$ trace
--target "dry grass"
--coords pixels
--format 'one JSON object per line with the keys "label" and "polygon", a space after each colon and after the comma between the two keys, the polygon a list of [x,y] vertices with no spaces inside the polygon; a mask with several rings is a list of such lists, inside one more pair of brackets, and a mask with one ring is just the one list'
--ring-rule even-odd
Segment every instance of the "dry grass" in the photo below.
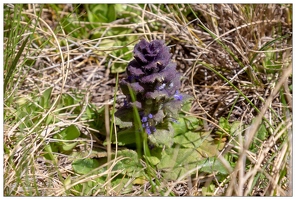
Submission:
{"label": "dry grass", "polygon": [[[53,88],[52,96],[53,102],[49,108],[40,113],[41,118],[31,127],[20,129],[21,121],[16,121],[11,117],[4,123],[4,141],[6,150],[4,157],[4,195],[61,196],[69,195],[74,185],[101,177],[109,173],[108,181],[113,180],[109,170],[93,176],[81,176],[74,173],[71,164],[72,158],[62,154],[57,155],[57,159],[51,162],[43,158],[45,145],[53,141],[53,135],[63,128],[71,124],[77,125],[85,137],[79,139],[80,145],[76,151],[82,151],[87,158],[90,149],[96,145],[108,152],[113,151],[110,146],[106,150],[100,139],[96,137],[95,130],[88,126],[82,116],[88,105],[92,104],[98,107],[104,106],[113,107],[114,95],[116,95],[116,108],[122,103],[124,97],[120,91],[115,92],[116,75],[111,73],[112,64],[122,58],[111,56],[110,52],[122,47],[107,46],[108,41],[122,37],[122,35],[107,35],[108,31],[115,27],[129,27],[134,31],[126,36],[144,37],[149,40],[164,39],[171,48],[173,57],[184,76],[181,89],[195,98],[190,114],[204,120],[204,129],[211,131],[215,135],[216,130],[225,131],[218,124],[221,117],[227,118],[229,122],[240,121],[244,127],[235,136],[223,135],[226,142],[221,154],[230,153],[237,156],[232,173],[221,182],[217,181],[216,174],[206,175],[196,173],[195,178],[186,175],[175,181],[164,182],[160,187],[166,191],[163,195],[169,195],[171,190],[177,195],[200,196],[205,194],[201,190],[213,183],[217,189],[208,195],[247,196],[292,196],[292,190],[291,140],[292,134],[292,96],[290,88],[292,77],[292,46],[291,42],[292,28],[291,20],[292,6],[275,4],[262,5],[220,4],[165,5],[163,9],[153,4],[146,5],[142,9],[138,4],[127,5],[142,14],[133,16],[141,21],[136,24],[127,24],[128,19],[121,19],[101,25],[106,28],[99,39],[78,39],[65,32],[58,22],[57,13],[49,8],[44,9],[40,19],[36,14],[39,9],[39,5],[30,5],[21,12],[30,19],[38,21],[35,38],[31,45],[26,47],[27,57],[35,62],[31,67],[26,65],[15,73],[4,103],[11,96],[16,98],[10,106],[4,105],[4,112],[13,114],[24,104],[34,102],[32,96],[39,96],[49,87]],[[74,115],[70,105],[68,113],[58,114],[58,103],[65,93],[72,95],[81,95],[83,100],[79,104],[83,107],[78,115]],[[252,143],[257,140],[256,135],[261,122],[265,124],[269,136],[256,144],[258,151],[254,152],[249,150]],[[121,196],[106,181],[95,194]],[[158,195],[148,193],[149,183],[134,187],[132,191],[126,195]],[[265,59],[270,52],[274,53],[273,60],[280,68],[271,72],[264,67]],[[61,121],[48,125],[43,125],[48,116],[53,116]],[[62,15],[73,15],[73,7],[65,4]],[[107,164],[110,170],[121,158],[113,160],[109,156]],[[191,9],[198,15],[183,15]],[[70,184],[65,181],[70,176],[75,177]],[[131,51],[137,40],[127,46]],[[47,45],[40,48],[45,39],[49,39]],[[155,29],[155,22],[161,24],[161,28]],[[283,179],[282,169],[288,169]],[[223,156],[219,156],[223,162],[228,163]],[[261,48],[270,43],[269,48]],[[79,23],[82,27],[88,24]],[[274,40],[283,36],[286,38]],[[26,77],[21,81],[19,77]],[[119,79],[124,75],[120,73]],[[123,61],[123,66],[128,63]],[[23,24],[28,23],[24,19]]]}

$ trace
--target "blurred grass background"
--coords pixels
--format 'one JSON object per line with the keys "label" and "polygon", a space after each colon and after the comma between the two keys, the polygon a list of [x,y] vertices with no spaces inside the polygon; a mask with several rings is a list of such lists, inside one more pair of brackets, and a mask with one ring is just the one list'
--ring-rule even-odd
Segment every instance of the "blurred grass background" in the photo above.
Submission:
{"label": "blurred grass background", "polygon": [[[4,24],[3,76],[4,134],[3,140],[4,154],[4,196],[94,196],[101,195],[124,196],[161,196],[165,195],[178,196],[292,196],[292,190],[292,51],[292,4],[3,4]],[[133,46],[142,38],[149,40],[163,39],[171,49],[172,57],[177,64],[178,70],[184,74],[182,81],[182,91],[195,97],[189,114],[202,121],[202,129],[211,133],[221,144],[221,161],[235,170],[227,176],[221,176],[216,173],[197,173],[174,180],[167,180],[158,169],[145,163],[141,166],[131,164],[133,171],[125,172],[121,175],[127,163],[121,162],[124,157],[134,158],[135,154],[128,150],[121,156],[109,158],[108,167],[91,158],[106,158],[122,147],[112,146],[111,151],[103,145],[105,138],[104,109],[114,109],[123,104],[124,97],[115,85],[124,75],[125,68],[132,57]],[[113,171],[109,168],[117,163],[123,163],[121,168]],[[143,169],[147,177],[136,176],[132,179],[131,174],[142,173]],[[87,158],[82,163],[76,158]],[[87,170],[78,168],[85,165]]]}

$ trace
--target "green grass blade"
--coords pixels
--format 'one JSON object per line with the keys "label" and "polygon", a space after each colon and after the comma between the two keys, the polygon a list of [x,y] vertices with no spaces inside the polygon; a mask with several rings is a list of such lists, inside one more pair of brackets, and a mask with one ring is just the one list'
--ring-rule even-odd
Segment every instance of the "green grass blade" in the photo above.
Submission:
{"label": "green grass blade", "polygon": [[[259,49],[259,51],[265,51],[269,47],[276,42],[280,40],[282,40],[292,35],[290,34],[286,34],[286,35],[279,37],[273,40],[268,42]],[[250,65],[254,64],[253,63],[253,62],[258,54],[258,52],[256,52],[250,61]]]}
{"label": "green grass blade", "polygon": [[8,82],[10,79],[14,70],[16,69],[17,65],[18,62],[20,57],[23,52],[26,45],[29,39],[30,35],[28,36],[27,36],[19,50],[11,65],[8,69],[8,71],[5,77],[4,82],[4,95],[6,90],[6,89]]}
{"label": "green grass blade", "polygon": [[[222,78],[225,81],[229,84],[242,96],[243,96],[246,101],[259,113],[260,113],[260,111],[250,100],[244,93],[233,84],[226,78],[220,73],[213,68],[208,64],[203,62],[196,62],[204,66],[208,69],[212,71]],[[272,126],[268,120],[264,117],[263,118],[270,126],[272,129]]]}

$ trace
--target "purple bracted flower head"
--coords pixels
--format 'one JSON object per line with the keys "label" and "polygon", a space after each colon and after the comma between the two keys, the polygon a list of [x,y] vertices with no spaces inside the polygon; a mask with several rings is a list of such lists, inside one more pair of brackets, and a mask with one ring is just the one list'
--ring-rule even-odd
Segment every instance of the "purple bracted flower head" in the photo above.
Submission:
{"label": "purple bracted flower head", "polygon": [[[170,49],[166,46],[164,41],[160,40],[156,40],[149,42],[143,39],[139,43],[135,45],[134,52],[134,58],[128,65],[126,70],[127,76],[120,82],[120,86],[128,101],[125,105],[128,105],[117,111],[116,115],[124,120],[127,109],[132,111],[132,106],[136,105],[140,115],[143,128],[144,128],[147,134],[151,134],[156,131],[158,125],[165,121],[171,121],[170,119],[178,118],[178,113],[184,100],[184,95],[179,92],[181,85],[180,78],[181,80],[181,74],[176,69],[176,63],[172,62],[171,59]],[[136,102],[131,102],[129,86],[136,98]]]}
{"label": "purple bracted flower head", "polygon": [[151,42],[150,43],[145,40],[141,40],[135,47],[133,52],[136,60],[142,67],[144,66],[143,70],[145,74],[150,74],[161,71],[170,61],[171,56],[169,52],[169,48],[168,47],[164,45],[164,41],[160,40],[155,40]]}

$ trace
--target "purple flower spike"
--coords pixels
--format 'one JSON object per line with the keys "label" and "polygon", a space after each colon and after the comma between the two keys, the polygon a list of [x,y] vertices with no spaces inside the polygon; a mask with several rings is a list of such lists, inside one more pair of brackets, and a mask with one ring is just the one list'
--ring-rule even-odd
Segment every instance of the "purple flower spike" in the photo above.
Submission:
{"label": "purple flower spike", "polygon": [[[138,112],[141,117],[142,125],[147,134],[151,134],[157,130],[157,128],[166,124],[162,124],[171,118],[178,119],[178,115],[183,102],[187,97],[186,95],[179,93],[181,82],[180,80],[182,76],[177,70],[177,64],[171,60],[171,56],[169,47],[165,45],[165,41],[161,40],[154,40],[150,42],[143,39],[135,45],[133,53],[135,58],[129,62],[126,71],[126,77],[120,81],[120,86],[123,93],[127,98],[127,102],[125,102],[123,107],[117,112],[116,116],[121,118],[122,121],[128,120],[129,121],[133,120],[133,115],[131,120],[126,113],[131,113],[133,109],[133,105],[137,105]],[[132,96],[135,96],[136,101],[132,102]],[[133,94],[131,94],[131,89]]]}

